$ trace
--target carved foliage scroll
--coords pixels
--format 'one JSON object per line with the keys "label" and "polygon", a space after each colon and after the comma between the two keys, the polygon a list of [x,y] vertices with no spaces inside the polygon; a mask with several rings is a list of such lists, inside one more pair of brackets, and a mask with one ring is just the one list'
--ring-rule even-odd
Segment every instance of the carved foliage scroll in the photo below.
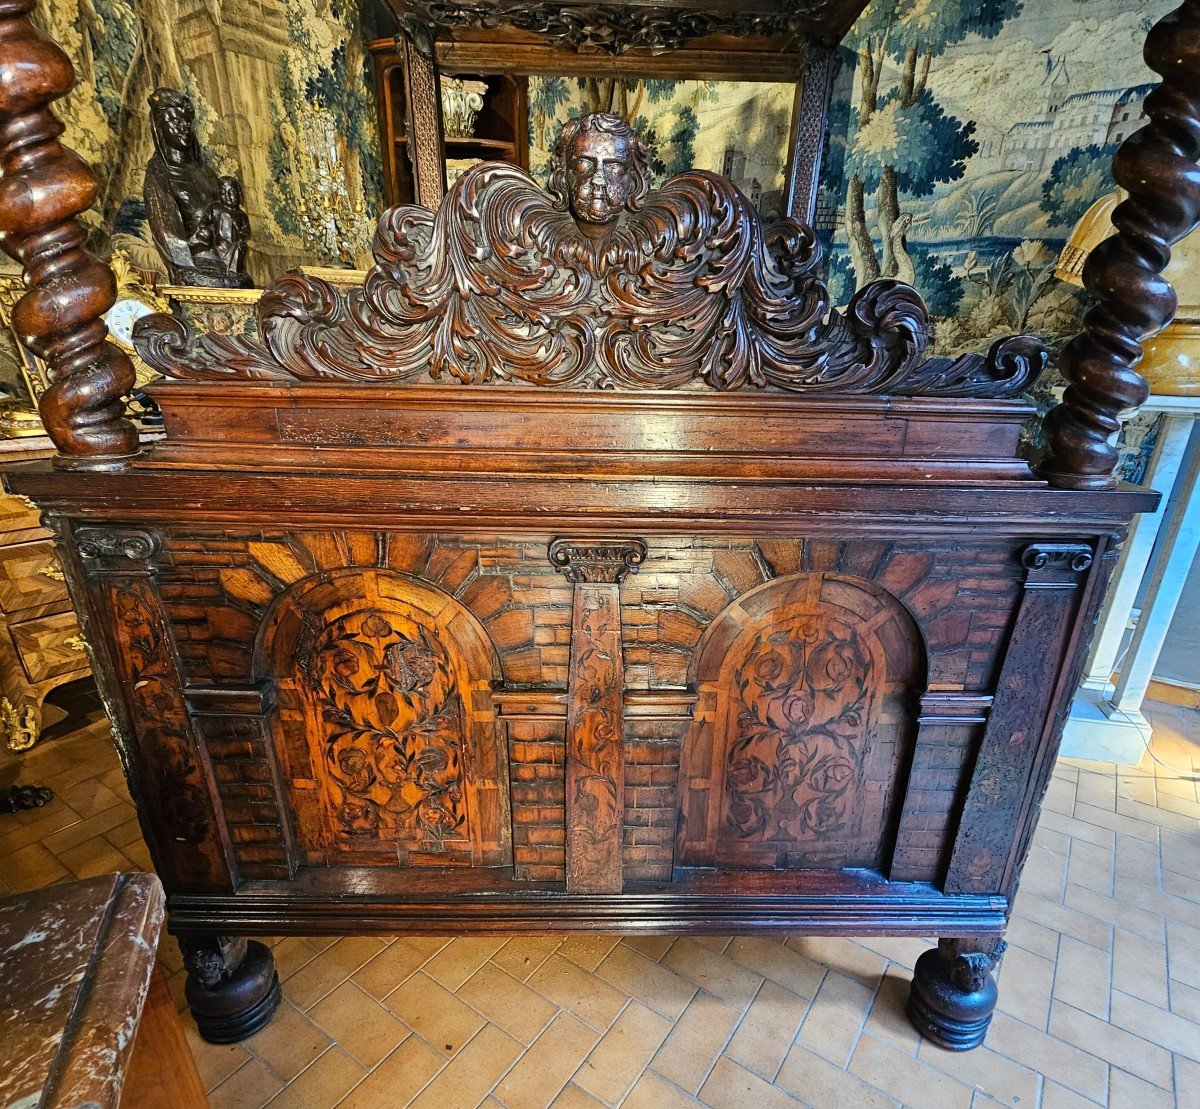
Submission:
{"label": "carved foliage scroll", "polygon": [[264,628],[263,643],[279,686],[278,728],[283,760],[288,767],[294,803],[305,812],[296,824],[309,839],[309,851],[330,850],[346,861],[404,861],[415,865],[498,864],[504,857],[502,771],[487,694],[492,666],[482,634],[455,601],[436,590],[385,572],[346,572],[331,581],[308,580],[284,596]]}
{"label": "carved foliage scroll", "polygon": [[648,50],[655,53],[678,49],[693,39],[713,34],[736,35],[788,35],[804,37],[831,19],[844,18],[846,6],[833,0],[803,0],[778,6],[776,12],[688,10],[677,5],[632,6],[627,4],[603,3],[572,4],[531,2],[520,0],[406,0],[405,26],[429,29],[423,37],[428,41],[439,31],[451,32],[467,28],[494,28],[505,24],[543,36],[549,43],[568,49],[619,55],[631,50]]}
{"label": "carved foliage scroll", "polygon": [[464,773],[465,715],[457,679],[448,653],[428,627],[397,612],[356,611],[330,622],[297,661],[306,678],[304,687],[314,716],[324,725],[322,753],[330,802],[342,835],[411,840],[437,852],[466,841],[467,819]]}
{"label": "carved foliage scroll", "polygon": [[721,391],[749,386],[813,393],[848,392],[902,395],[1011,396],[1023,390],[1045,365],[1044,350],[1036,340],[1020,337],[998,343],[989,356],[924,362],[930,326],[925,305],[912,287],[888,279],[865,286],[842,313],[830,311],[828,293],[817,273],[820,258],[813,230],[789,219],[765,227],[745,197],[726,178],[696,170],[673,177],[599,239],[587,232],[521,169],[487,162],[464,173],[436,213],[413,205],[389,210],[381,219],[375,238],[376,263],[361,288],[345,291],[306,275],[287,275],[265,292],[256,307],[260,337],[195,336],[176,318],[160,315],[139,320],[134,339],[143,359],[168,377],[189,380],[229,379],[515,383],[558,388],[666,389],[704,385]]}
{"label": "carved foliage scroll", "polygon": [[715,620],[701,645],[697,668],[700,696],[696,725],[684,749],[684,819],[680,845],[684,863],[745,868],[883,867],[895,808],[911,755],[912,727],[908,707],[920,662],[919,632],[899,604],[882,589],[857,580],[812,572],[770,584],[740,599]]}

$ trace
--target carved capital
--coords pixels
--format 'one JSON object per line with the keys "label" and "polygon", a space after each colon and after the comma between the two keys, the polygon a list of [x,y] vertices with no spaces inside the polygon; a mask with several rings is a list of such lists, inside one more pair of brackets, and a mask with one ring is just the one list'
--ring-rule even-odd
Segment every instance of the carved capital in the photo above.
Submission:
{"label": "carved capital", "polygon": [[74,534],[76,548],[84,559],[105,560],[119,559],[142,562],[150,560],[159,548],[159,539],[154,533],[141,529],[131,528],[115,528],[83,527],[76,530]]}
{"label": "carved capital", "polygon": [[642,540],[628,539],[611,541],[561,538],[551,542],[548,551],[549,560],[571,583],[612,584],[621,582],[628,573],[636,573],[647,554],[646,544]]}
{"label": "carved capital", "polygon": [[1064,587],[1073,588],[1077,583],[1077,578],[1091,567],[1094,556],[1093,548],[1086,544],[1052,543],[1033,543],[1022,552],[1022,563],[1027,571],[1026,588]]}

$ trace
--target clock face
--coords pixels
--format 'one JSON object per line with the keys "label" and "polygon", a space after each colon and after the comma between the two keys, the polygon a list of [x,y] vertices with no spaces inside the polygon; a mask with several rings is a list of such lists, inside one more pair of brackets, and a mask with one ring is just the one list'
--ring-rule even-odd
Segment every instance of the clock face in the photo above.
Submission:
{"label": "clock face", "polygon": [[141,301],[131,297],[124,297],[117,300],[105,317],[110,333],[115,341],[127,348],[132,348],[132,331],[137,320],[144,316],[153,314],[155,309]]}

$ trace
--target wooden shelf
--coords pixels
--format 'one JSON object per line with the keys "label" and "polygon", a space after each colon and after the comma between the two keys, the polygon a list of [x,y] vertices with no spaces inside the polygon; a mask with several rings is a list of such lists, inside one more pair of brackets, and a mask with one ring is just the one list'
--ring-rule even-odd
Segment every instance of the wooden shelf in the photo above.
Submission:
{"label": "wooden shelf", "polygon": [[446,136],[445,142],[446,147],[467,148],[476,148],[486,150],[500,151],[510,154],[515,150],[515,143],[502,140],[474,137],[467,138],[463,137],[454,137]]}
{"label": "wooden shelf", "polygon": [[[489,86],[484,105],[476,119],[477,136],[446,136],[442,149],[446,158],[507,161],[522,168],[528,169],[527,135],[529,130],[526,76],[510,74],[486,66],[478,71],[453,67],[453,75],[483,81]],[[406,128],[408,116],[404,79],[404,61],[393,39],[379,39],[370,44],[375,67],[376,89],[383,157],[386,201],[390,205],[414,202],[416,190],[410,154],[421,147],[410,144]]]}

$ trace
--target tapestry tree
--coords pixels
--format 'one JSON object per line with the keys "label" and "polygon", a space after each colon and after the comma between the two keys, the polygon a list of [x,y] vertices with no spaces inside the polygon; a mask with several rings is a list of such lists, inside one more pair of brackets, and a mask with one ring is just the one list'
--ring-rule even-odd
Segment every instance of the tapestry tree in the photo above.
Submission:
{"label": "tapestry tree", "polygon": [[[904,234],[910,220],[901,220],[899,191],[915,197],[931,195],[937,184],[961,179],[967,161],[979,148],[972,137],[974,126],[945,113],[928,85],[933,60],[971,33],[989,39],[1022,10],[1023,0],[950,0],[936,5],[927,0],[899,0],[871,5],[851,31],[858,56],[859,96],[851,121],[852,136],[848,153],[847,231],[852,259],[859,283],[883,277],[906,276],[915,271]],[[866,217],[866,192],[875,192],[875,237]],[[884,72],[889,60],[897,67],[894,83],[884,85]],[[877,255],[873,238],[878,237],[881,249]]]}

